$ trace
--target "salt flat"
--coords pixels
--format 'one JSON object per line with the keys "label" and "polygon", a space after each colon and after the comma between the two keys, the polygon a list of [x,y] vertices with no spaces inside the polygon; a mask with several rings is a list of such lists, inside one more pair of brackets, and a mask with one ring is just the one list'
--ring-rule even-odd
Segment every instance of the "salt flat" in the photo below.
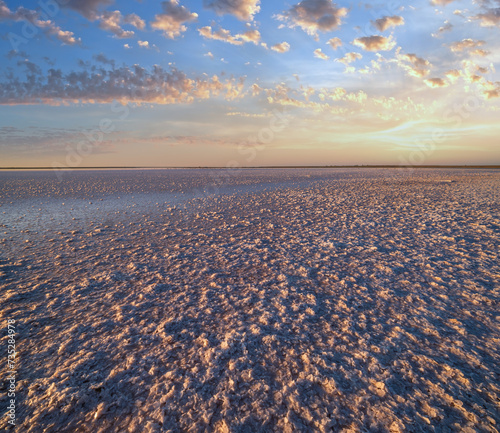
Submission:
{"label": "salt flat", "polygon": [[[499,259],[500,207],[500,171],[419,169],[412,172],[384,169],[279,169],[238,171],[192,170],[81,171],[65,173],[61,183],[52,172],[0,172],[0,281],[1,323],[16,319],[19,356],[17,432],[52,432],[498,432],[500,421],[500,263]],[[8,428],[3,416],[0,429]]]}

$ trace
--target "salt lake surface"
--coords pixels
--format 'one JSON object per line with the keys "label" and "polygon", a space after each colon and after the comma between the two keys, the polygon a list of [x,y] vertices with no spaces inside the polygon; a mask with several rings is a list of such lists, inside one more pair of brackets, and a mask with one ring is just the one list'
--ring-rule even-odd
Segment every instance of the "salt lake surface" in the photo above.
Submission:
{"label": "salt lake surface", "polygon": [[[417,169],[411,172],[388,169],[256,169],[238,170],[145,170],[71,171],[59,178],[51,171],[0,172],[0,312],[2,327],[2,352],[6,358],[8,318],[16,321],[18,359],[16,391],[17,431],[28,432],[449,432],[498,432],[500,421],[500,262],[498,257],[500,225],[500,170]],[[6,362],[1,362],[2,379],[7,375]],[[6,429],[8,417],[2,416],[0,429]],[[7,399],[2,400],[2,414],[7,412]]]}

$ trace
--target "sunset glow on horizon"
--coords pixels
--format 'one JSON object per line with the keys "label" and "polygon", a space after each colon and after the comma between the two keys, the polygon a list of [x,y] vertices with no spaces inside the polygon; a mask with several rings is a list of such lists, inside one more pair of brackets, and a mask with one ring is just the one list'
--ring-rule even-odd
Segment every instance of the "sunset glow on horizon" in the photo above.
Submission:
{"label": "sunset glow on horizon", "polygon": [[354,3],[326,0],[261,1],[257,0],[143,1],[121,3],[111,0],[47,0],[19,2],[0,0],[0,52],[3,58],[0,79],[0,167],[220,166],[408,164],[500,164],[500,78],[497,71],[499,60],[500,0],[425,0],[413,2]]}

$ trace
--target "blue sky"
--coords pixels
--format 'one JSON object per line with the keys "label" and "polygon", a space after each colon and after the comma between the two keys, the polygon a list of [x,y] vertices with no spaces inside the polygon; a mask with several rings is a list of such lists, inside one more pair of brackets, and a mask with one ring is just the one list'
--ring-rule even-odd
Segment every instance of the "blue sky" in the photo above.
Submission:
{"label": "blue sky", "polygon": [[377,164],[421,163],[428,164],[499,164],[498,127],[500,84],[498,75],[500,10],[500,0],[424,0],[412,2],[349,3],[326,0],[279,1],[239,0],[175,1],[134,1],[118,3],[111,0],[44,0],[19,2],[0,0],[0,166],[213,166]]}

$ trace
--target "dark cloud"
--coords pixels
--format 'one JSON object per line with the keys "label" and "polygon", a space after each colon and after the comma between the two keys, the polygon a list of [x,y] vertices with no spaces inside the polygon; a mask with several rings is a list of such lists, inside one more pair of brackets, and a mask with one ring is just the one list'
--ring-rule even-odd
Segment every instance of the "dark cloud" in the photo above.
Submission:
{"label": "dark cloud", "polygon": [[98,10],[113,3],[113,0],[57,0],[63,6],[72,9],[78,12],[85,17],[91,20],[95,20],[99,14],[98,15]]}
{"label": "dark cloud", "polygon": [[6,54],[6,58],[7,58],[10,60],[16,57],[27,58],[28,56],[29,55],[25,52],[23,51],[11,50]]}
{"label": "dark cloud", "polygon": [[341,23],[341,18],[347,15],[348,9],[337,7],[337,5],[330,0],[303,0],[281,15],[278,15],[278,19],[288,22],[291,27],[300,27],[306,32],[311,35],[316,35],[318,31],[330,31],[338,27]]}

